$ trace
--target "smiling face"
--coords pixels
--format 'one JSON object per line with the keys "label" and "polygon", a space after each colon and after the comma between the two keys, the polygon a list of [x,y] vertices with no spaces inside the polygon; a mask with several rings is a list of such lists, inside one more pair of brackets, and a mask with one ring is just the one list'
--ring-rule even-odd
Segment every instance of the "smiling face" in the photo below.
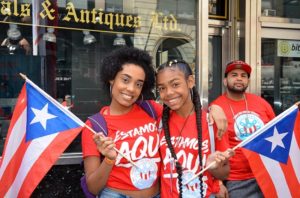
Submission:
{"label": "smiling face", "polygon": [[190,111],[190,107],[192,103],[190,95],[190,90],[194,85],[194,79],[192,75],[191,75],[187,78],[186,78],[184,73],[179,69],[176,67],[166,67],[158,72],[157,75],[157,89],[160,95],[160,98],[164,104],[165,104],[171,109],[178,112],[179,111],[183,112],[188,111]]}
{"label": "smiling face", "polygon": [[226,78],[224,80],[224,84],[227,88],[228,92],[235,94],[243,94],[246,90],[248,86],[249,82],[249,78],[247,72],[241,69],[234,69],[228,73]]}
{"label": "smiling face", "polygon": [[118,72],[114,80],[110,81],[111,87],[111,91],[112,99],[110,107],[116,111],[123,112],[131,109],[132,106],[136,101],[139,97],[141,93],[145,79],[145,74],[144,70],[140,66],[133,64],[124,64],[122,68],[124,68]]}

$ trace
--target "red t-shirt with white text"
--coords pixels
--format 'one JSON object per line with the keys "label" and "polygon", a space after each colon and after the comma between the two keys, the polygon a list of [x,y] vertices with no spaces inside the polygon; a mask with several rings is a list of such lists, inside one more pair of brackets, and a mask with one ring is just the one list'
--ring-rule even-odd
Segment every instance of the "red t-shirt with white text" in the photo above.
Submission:
{"label": "red t-shirt with white text", "polygon": [[[117,188],[124,190],[138,190],[150,188],[152,186],[158,181],[159,177],[160,164],[159,147],[159,136],[157,130],[157,121],[151,117],[138,105],[134,104],[134,105],[131,111],[123,115],[103,115],[103,112],[109,107],[103,107],[100,112],[104,117],[106,121],[108,130],[108,136],[114,139],[117,149],[124,154],[129,156],[132,161],[136,163],[138,167],[134,166],[126,159],[119,155],[107,181],[107,187]],[[83,157],[94,156],[101,156],[97,149],[96,145],[93,140],[93,133],[88,130],[89,129],[84,128],[82,134],[82,147]],[[156,110],[161,111],[161,107],[153,102],[150,102],[154,105]],[[90,121],[85,122],[91,127]]]}
{"label": "red t-shirt with white text", "polygon": [[[182,183],[187,181],[201,170],[200,165],[198,151],[198,133],[196,127],[196,114],[194,113],[190,115],[187,119],[180,116],[173,111],[171,111],[169,122],[170,133],[171,139],[177,158],[179,161],[183,168]],[[175,167],[175,163],[171,155],[165,139],[164,129],[160,133],[161,140],[160,141],[160,151],[162,159],[161,176],[161,198],[170,197],[178,197],[179,193],[177,179],[178,175]],[[208,156],[211,152],[210,148],[211,148],[209,137],[208,126],[206,119],[206,114],[204,111],[202,114],[202,161],[204,166]],[[212,192],[215,193],[219,191],[219,184],[208,171],[205,171],[203,175],[203,188],[205,197],[209,197]],[[183,185],[183,195],[190,197],[200,197],[200,182],[198,177],[186,185]],[[225,137],[220,141],[215,138],[215,149],[221,151],[225,151],[228,147],[227,141]],[[183,127],[181,134],[179,133]],[[183,126],[186,121],[185,127]],[[216,137],[215,133],[214,137]]]}

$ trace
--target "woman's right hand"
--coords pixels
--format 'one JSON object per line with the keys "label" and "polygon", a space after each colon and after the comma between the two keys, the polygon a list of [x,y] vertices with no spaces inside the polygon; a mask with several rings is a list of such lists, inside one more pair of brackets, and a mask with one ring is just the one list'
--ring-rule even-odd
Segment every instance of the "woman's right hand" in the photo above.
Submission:
{"label": "woman's right hand", "polygon": [[115,146],[115,144],[112,138],[111,137],[107,137],[105,136],[101,133],[95,133],[93,137],[95,143],[96,143],[98,150],[102,155],[111,160],[115,160],[117,156],[117,153],[114,148]]}

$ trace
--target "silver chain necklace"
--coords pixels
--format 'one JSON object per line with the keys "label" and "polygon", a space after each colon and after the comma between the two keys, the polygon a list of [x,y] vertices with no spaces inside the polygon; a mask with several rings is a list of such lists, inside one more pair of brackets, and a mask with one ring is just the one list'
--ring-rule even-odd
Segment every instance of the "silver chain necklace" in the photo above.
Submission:
{"label": "silver chain necklace", "polygon": [[[237,124],[236,121],[236,115],[233,110],[232,105],[231,105],[229,100],[227,97],[227,102],[230,108],[234,121],[234,129]],[[249,119],[248,115],[249,113],[248,104],[247,99],[245,94],[243,94],[244,99],[246,108],[246,120],[248,123]],[[237,128],[241,134],[241,132],[240,129],[237,125]]]}

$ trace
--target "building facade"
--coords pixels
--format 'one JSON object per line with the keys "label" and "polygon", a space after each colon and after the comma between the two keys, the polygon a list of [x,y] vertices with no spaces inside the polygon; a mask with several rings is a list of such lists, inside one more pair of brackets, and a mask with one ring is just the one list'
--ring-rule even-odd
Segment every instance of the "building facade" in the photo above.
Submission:
{"label": "building facade", "polygon": [[[223,92],[222,79],[226,63],[232,60],[240,59],[245,61],[251,65],[253,70],[249,91],[262,96],[273,106],[274,110],[278,114],[300,99],[300,0],[294,0],[187,0],[89,0],[81,1],[65,0],[41,0],[37,1],[25,0],[2,0],[0,6],[0,37],[1,41],[0,60],[0,155],[2,153],[7,131],[18,95],[24,82],[19,76],[20,72],[25,74],[33,81],[53,97],[65,105],[82,120],[86,120],[87,116],[96,113],[103,106],[108,104],[109,98],[103,93],[99,79],[99,71],[101,60],[106,54],[119,47],[126,46],[133,46],[148,51],[152,56],[155,67],[171,59],[183,59],[191,65],[194,71],[204,107]],[[61,165],[67,165],[75,170],[77,175],[81,174],[78,167],[81,162],[81,150],[80,137],[78,137],[60,158],[55,169]],[[155,89],[152,94],[156,96]]]}

